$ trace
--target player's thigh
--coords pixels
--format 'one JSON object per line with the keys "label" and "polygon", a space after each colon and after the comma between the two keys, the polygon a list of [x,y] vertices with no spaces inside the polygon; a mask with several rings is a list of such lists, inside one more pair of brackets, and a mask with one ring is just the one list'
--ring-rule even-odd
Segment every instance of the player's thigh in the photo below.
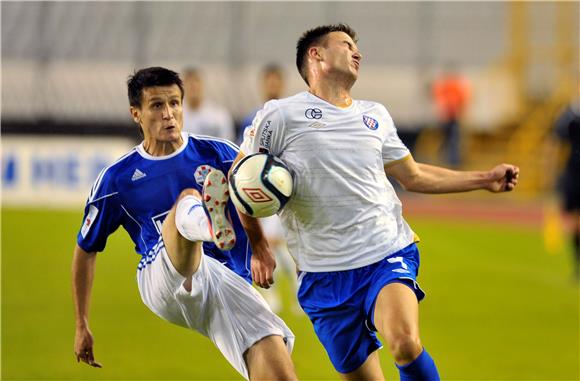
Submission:
{"label": "player's thigh", "polygon": [[377,297],[374,314],[374,323],[381,334],[391,346],[402,338],[410,338],[419,341],[419,311],[417,297],[414,291],[408,286],[399,282],[394,282],[388,284],[382,288]]}

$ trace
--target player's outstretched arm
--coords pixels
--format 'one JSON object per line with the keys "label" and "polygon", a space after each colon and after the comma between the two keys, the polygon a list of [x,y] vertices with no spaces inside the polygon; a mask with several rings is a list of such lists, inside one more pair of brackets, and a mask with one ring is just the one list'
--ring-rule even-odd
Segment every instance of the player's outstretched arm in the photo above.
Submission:
{"label": "player's outstretched arm", "polygon": [[82,361],[94,367],[102,368],[101,364],[95,361],[93,353],[93,337],[89,327],[88,314],[96,260],[96,252],[88,253],[76,245],[74,251],[72,269],[72,287],[75,311],[76,330],[75,335],[74,350],[77,361]]}
{"label": "player's outstretched arm", "polygon": [[[248,237],[252,249],[251,266],[251,272],[253,281],[260,287],[268,289],[274,282],[273,274],[276,266],[276,261],[268,242],[263,232],[259,219],[248,216],[238,211],[241,223]],[[241,151],[234,161],[231,168],[233,169],[237,163],[245,156]]]}
{"label": "player's outstretched arm", "polygon": [[415,162],[410,154],[405,160],[398,161],[391,165],[385,165],[385,173],[390,176],[394,177],[406,190],[423,193],[445,193],[462,192],[483,189],[493,192],[503,192],[513,190],[517,184],[519,175],[519,167],[509,164],[500,164],[488,171],[457,171],[435,166]]}

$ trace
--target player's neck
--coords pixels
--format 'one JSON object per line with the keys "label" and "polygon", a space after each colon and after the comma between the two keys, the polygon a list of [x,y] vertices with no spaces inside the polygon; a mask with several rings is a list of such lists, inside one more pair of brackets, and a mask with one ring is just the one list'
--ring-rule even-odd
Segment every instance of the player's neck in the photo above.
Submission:
{"label": "player's neck", "polygon": [[352,103],[352,98],[350,94],[350,89],[343,87],[320,82],[314,85],[309,88],[310,93],[337,107],[342,108],[349,107]]}
{"label": "player's neck", "polygon": [[143,143],[143,147],[146,152],[152,156],[166,156],[171,154],[178,150],[183,144],[183,140],[181,135],[178,140],[166,142],[162,141],[158,141],[154,139],[145,139]]}

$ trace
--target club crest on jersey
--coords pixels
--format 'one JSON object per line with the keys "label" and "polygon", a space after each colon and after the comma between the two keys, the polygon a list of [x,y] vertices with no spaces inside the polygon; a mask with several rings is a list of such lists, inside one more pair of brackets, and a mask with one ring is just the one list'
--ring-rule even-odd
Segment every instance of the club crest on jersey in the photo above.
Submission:
{"label": "club crest on jersey", "polygon": [[321,119],[323,115],[322,114],[322,110],[321,110],[318,108],[310,108],[306,110],[305,113],[306,118],[311,119]]}
{"label": "club crest on jersey", "polygon": [[207,175],[213,168],[210,166],[206,164],[198,166],[194,173],[194,175],[196,183],[202,186]]}
{"label": "club crest on jersey", "polygon": [[376,130],[379,126],[379,122],[375,119],[366,115],[363,115],[363,121],[366,126],[371,130]]}

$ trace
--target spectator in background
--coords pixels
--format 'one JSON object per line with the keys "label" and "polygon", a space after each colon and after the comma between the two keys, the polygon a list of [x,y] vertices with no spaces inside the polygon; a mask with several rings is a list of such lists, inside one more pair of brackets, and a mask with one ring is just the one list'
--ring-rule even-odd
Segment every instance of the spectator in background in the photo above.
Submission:
{"label": "spectator in background", "polygon": [[[262,69],[261,76],[261,89],[263,101],[266,102],[273,99],[278,99],[282,97],[285,86],[283,69],[277,64],[272,63],[267,65]],[[261,108],[255,108],[243,119],[238,132],[237,141],[239,144],[243,139],[243,134],[246,127],[251,125],[256,114]]]}
{"label": "spectator in background", "polygon": [[183,72],[183,79],[185,95],[183,107],[183,124],[184,131],[199,135],[204,135],[226,139],[233,140],[235,136],[234,125],[232,117],[226,109],[204,98],[204,87],[200,72],[194,68],[186,68]]}
{"label": "spectator in background", "polygon": [[576,280],[580,282],[580,96],[575,101],[571,103],[565,108],[556,121],[554,128],[554,132],[560,143],[559,148],[569,147],[569,153],[566,164],[558,185],[562,198],[562,205],[564,212],[568,215],[571,222],[574,259],[574,275]]}
{"label": "spectator in background", "polygon": [[462,161],[461,154],[461,131],[460,120],[468,104],[470,97],[470,88],[469,84],[465,78],[457,72],[454,64],[448,64],[441,77],[435,80],[432,89],[432,93],[442,131],[444,135],[444,148],[446,151],[446,160],[449,166],[454,167],[459,167]]}

